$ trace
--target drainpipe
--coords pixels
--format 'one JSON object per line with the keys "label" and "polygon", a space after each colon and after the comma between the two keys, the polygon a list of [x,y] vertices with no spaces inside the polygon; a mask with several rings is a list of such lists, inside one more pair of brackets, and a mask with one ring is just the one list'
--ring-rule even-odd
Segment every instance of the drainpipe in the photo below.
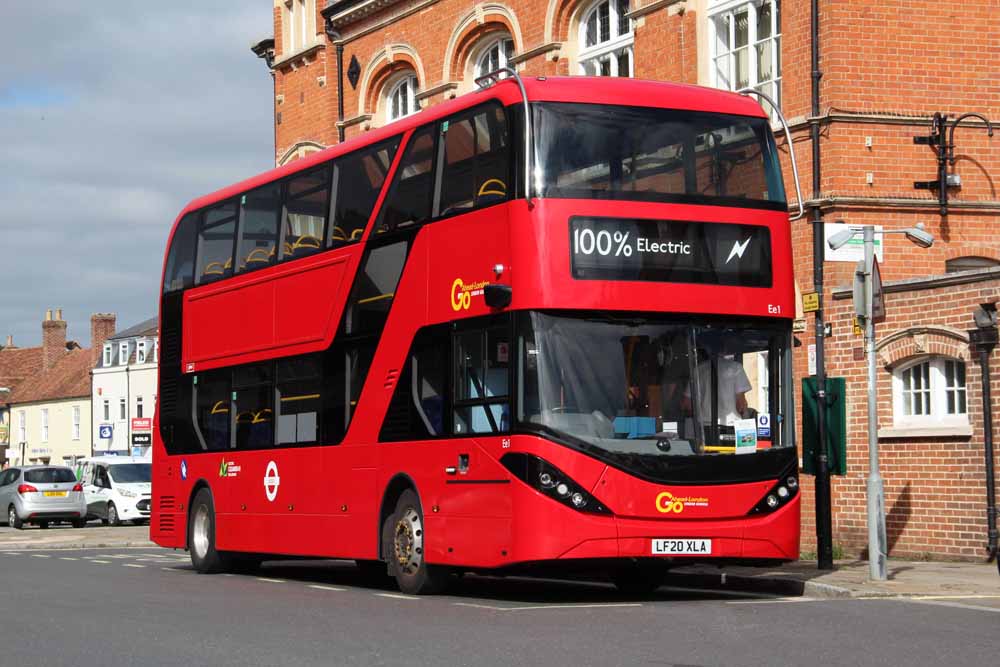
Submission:
{"label": "drainpipe", "polygon": [[977,328],[968,331],[971,351],[977,353],[981,372],[985,461],[988,542],[987,547],[987,562],[997,559],[999,573],[1000,561],[997,557],[1000,544],[998,539],[994,457],[993,452],[993,430],[990,361],[990,355],[998,343],[998,322],[997,303],[982,303],[972,314]]}
{"label": "drainpipe", "polygon": [[328,38],[335,46],[336,50],[337,70],[338,124],[337,122],[338,136],[338,142],[343,143],[345,139],[345,130],[342,123],[344,119],[343,68],[343,61],[344,47],[341,34],[332,27],[332,18],[327,15],[325,25],[325,31]]}

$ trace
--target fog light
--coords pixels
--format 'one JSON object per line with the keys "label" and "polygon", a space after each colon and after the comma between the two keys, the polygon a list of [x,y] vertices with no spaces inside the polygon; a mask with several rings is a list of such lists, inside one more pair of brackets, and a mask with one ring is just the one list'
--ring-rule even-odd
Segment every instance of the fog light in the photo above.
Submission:
{"label": "fog light", "polygon": [[539,476],[539,483],[543,488],[550,489],[555,486],[555,482],[552,477],[548,472],[542,472]]}
{"label": "fog light", "polygon": [[789,476],[786,481],[788,488],[793,489],[797,488],[798,484],[797,478],[793,476]]}
{"label": "fog light", "polygon": [[577,492],[572,495],[571,500],[574,506],[578,508],[581,508],[586,505],[586,501],[584,497],[581,493]]}
{"label": "fog light", "polygon": [[565,497],[569,495],[569,486],[565,483],[559,483],[556,487],[556,491],[560,496]]}
{"label": "fog light", "polygon": [[779,503],[778,497],[772,494],[769,494],[766,499],[766,502],[769,508],[773,509],[777,507]]}
{"label": "fog light", "polygon": [[790,496],[788,489],[783,486],[777,489],[777,494],[780,498],[784,499]]}

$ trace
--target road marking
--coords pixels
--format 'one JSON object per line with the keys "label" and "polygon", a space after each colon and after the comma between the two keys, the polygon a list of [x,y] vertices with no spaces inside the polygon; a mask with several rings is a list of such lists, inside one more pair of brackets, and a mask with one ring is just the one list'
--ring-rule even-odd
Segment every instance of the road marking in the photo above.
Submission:
{"label": "road marking", "polygon": [[816,598],[800,597],[781,597],[781,598],[750,600],[736,600],[726,601],[725,604],[732,605],[748,605],[771,604],[809,602],[817,602],[822,600]]}
{"label": "road marking", "polygon": [[662,586],[655,591],[660,592],[664,591],[685,593],[708,594],[716,595],[725,597],[767,599],[768,600],[775,599],[775,595],[750,592],[743,592],[727,590],[721,590],[710,588],[700,588],[669,586]]}
{"label": "road marking", "polygon": [[123,564],[124,567],[137,568],[143,568],[147,567],[145,565],[137,564],[125,563],[127,564]]}
{"label": "road marking", "polygon": [[400,594],[388,593],[375,593],[376,596],[390,598],[395,599],[412,600],[414,601],[422,599],[419,597]]}
{"label": "road marking", "polygon": [[969,595],[930,595],[912,596],[908,599],[917,600],[945,600],[968,599],[1000,599],[1000,595],[978,594],[973,594]]}
{"label": "road marking", "polygon": [[32,554],[32,557],[39,558],[51,558],[51,556],[46,554]]}
{"label": "road marking", "polygon": [[1000,613],[1000,608],[952,602],[941,600],[905,599],[904,600],[913,602],[915,604],[931,605],[948,607],[976,611],[982,611],[994,613]]}
{"label": "road marking", "polygon": [[256,580],[264,582],[273,583],[286,583],[286,581],[281,579],[277,579],[261,577],[255,577]]}
{"label": "road marking", "polygon": [[91,559],[88,561],[92,563],[105,564],[110,564],[110,561],[105,560]]}
{"label": "road marking", "polygon": [[452,603],[456,606],[470,607],[498,611],[520,611],[537,610],[560,609],[612,608],[642,607],[642,603],[599,603],[593,604],[533,605],[509,607],[493,605],[470,603]]}
{"label": "road marking", "polygon": [[161,567],[160,569],[164,571],[175,572],[183,572],[183,570],[179,568],[165,567]]}
{"label": "road marking", "polygon": [[18,552],[4,552],[4,555],[13,556],[20,555]]}
{"label": "road marking", "polygon": [[60,560],[69,561],[78,561],[79,559],[75,557],[60,557]]}
{"label": "road marking", "polygon": [[314,589],[329,591],[342,592],[347,589],[335,587],[322,585],[311,584],[306,587]]}

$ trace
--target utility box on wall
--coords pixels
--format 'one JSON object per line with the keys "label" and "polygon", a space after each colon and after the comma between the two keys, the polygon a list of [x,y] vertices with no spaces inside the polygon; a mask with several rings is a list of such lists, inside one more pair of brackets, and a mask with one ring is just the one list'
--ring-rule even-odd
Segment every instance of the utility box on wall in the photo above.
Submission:
{"label": "utility box on wall", "polygon": [[[846,383],[844,378],[834,378],[826,377],[826,417],[825,426],[827,431],[828,463],[830,475],[847,475],[846,452]],[[815,375],[802,379],[802,473],[816,475],[815,457],[818,440],[817,426],[818,414],[817,384]]]}

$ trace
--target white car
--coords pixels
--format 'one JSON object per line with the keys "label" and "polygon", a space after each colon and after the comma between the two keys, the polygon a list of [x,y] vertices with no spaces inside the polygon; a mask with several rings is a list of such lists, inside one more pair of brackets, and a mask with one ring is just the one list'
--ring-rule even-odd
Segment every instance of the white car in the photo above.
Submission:
{"label": "white car", "polygon": [[136,457],[116,457],[112,456],[88,459],[83,462],[81,478],[86,498],[88,518],[98,518],[105,524],[116,526],[125,521],[131,521],[136,524],[148,521],[151,507],[151,464],[149,460]]}

